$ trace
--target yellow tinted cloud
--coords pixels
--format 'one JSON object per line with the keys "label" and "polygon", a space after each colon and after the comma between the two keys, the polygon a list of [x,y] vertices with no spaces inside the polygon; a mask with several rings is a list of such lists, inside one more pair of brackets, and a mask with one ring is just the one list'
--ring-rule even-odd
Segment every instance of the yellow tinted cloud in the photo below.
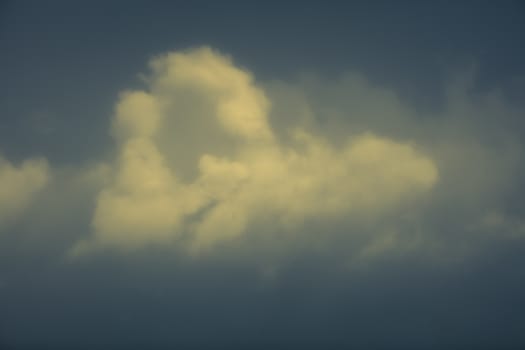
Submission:
{"label": "yellow tinted cloud", "polygon": [[153,60],[150,64],[153,70],[153,76],[151,81],[153,92],[172,101],[173,94],[185,90],[196,91],[202,101],[212,102],[215,112],[214,117],[227,132],[248,140],[266,139],[271,138],[271,132],[267,119],[267,111],[269,107],[269,103],[263,91],[254,86],[251,74],[234,66],[230,59],[208,48],[204,47],[196,50],[180,53],[171,53]]}
{"label": "yellow tinted cloud", "polygon": [[30,159],[25,161],[19,166],[14,165],[0,155],[0,224],[4,221],[12,218],[19,214],[29,205],[35,194],[45,186],[49,179],[49,167],[47,161],[43,159]]}
{"label": "yellow tinted cloud", "polygon": [[295,228],[306,218],[321,217],[376,215],[432,188],[438,177],[438,171],[432,160],[417,151],[412,144],[401,143],[368,133],[354,137],[342,146],[336,147],[323,138],[299,129],[291,130],[292,140],[286,147],[278,141],[268,121],[270,103],[264,91],[256,85],[250,73],[234,66],[230,59],[208,48],[202,48],[160,56],[151,62],[153,73],[149,80],[149,91],[128,92],[122,95],[116,109],[113,126],[119,149],[112,180],[99,194],[93,221],[95,237],[89,244],[134,248],[145,244],[169,242],[183,236],[188,237],[191,247],[199,250],[213,245],[219,241],[241,236],[266,223],[288,230]]}

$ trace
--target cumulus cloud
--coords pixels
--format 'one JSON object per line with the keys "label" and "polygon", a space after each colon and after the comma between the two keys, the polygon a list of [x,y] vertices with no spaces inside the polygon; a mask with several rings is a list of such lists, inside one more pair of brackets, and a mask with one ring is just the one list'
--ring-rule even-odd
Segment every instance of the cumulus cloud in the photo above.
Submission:
{"label": "cumulus cloud", "polygon": [[286,128],[287,141],[275,132],[270,121],[272,103],[264,89],[256,83],[251,73],[234,65],[232,59],[206,47],[159,56],[150,62],[152,72],[147,80],[148,88],[143,91],[129,91],[122,93],[113,118],[112,130],[118,145],[118,155],[112,170],[112,179],[99,193],[92,223],[94,233],[92,237],[76,246],[74,253],[100,245],[131,249],[146,245],[184,241],[194,250],[206,249],[222,241],[244,236],[262,226],[275,227],[281,232],[299,229],[304,220],[311,218],[353,217],[357,219],[380,216],[428,192],[439,180],[438,168],[434,160],[411,141],[390,138],[367,131],[352,133],[339,143],[297,123]]}
{"label": "cumulus cloud", "polygon": [[0,224],[17,217],[25,209],[29,206],[37,193],[47,184],[50,177],[50,172],[48,164],[46,160],[42,158],[37,158],[25,160],[18,166],[10,162],[0,154]]}

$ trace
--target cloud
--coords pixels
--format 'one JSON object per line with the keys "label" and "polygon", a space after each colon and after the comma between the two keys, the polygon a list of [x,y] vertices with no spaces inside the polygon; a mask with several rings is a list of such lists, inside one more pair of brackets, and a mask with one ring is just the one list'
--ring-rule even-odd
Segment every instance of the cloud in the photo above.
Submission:
{"label": "cloud", "polygon": [[15,218],[23,212],[31,203],[37,193],[42,190],[49,180],[50,176],[50,172],[48,164],[46,160],[42,158],[34,158],[23,161],[18,167],[0,155],[0,225]]}
{"label": "cloud", "polygon": [[[30,195],[25,213],[20,209],[8,234],[0,235],[4,272],[1,286],[13,301],[21,300],[28,313],[42,305],[55,305],[57,284],[73,297],[56,317],[53,329],[71,324],[71,314],[104,315],[99,319],[86,319],[86,324],[120,323],[127,314],[130,320],[144,320],[143,310],[168,310],[170,321],[185,326],[190,315],[220,315],[209,324],[230,324],[219,319],[231,317],[230,304],[238,305],[240,324],[250,317],[264,326],[271,319],[285,320],[275,328],[278,334],[304,334],[306,323],[297,322],[297,310],[306,310],[301,320],[317,320],[327,315],[337,315],[328,326],[343,337],[349,322],[362,323],[362,317],[339,318],[337,310],[354,309],[368,316],[371,309],[388,310],[392,295],[400,295],[402,313],[413,316],[400,327],[407,330],[430,314],[421,304],[433,290],[444,296],[438,304],[449,303],[451,295],[459,291],[468,298],[483,290],[475,304],[456,297],[456,305],[471,305],[466,315],[485,309],[487,278],[492,278],[494,310],[510,309],[521,294],[519,276],[510,268],[522,264],[524,230],[522,197],[523,159],[519,131],[505,127],[515,117],[521,117],[502,96],[472,92],[464,82],[449,85],[442,106],[435,110],[419,111],[410,100],[402,100],[390,89],[375,85],[357,73],[344,73],[332,80],[313,75],[294,77],[287,81],[260,81],[218,52],[204,48],[155,57],[145,90],[124,90],[116,103],[110,126],[115,145],[104,159],[74,158],[70,164],[54,164],[49,181],[38,196]],[[15,169],[19,180],[31,177],[23,162],[3,169]],[[242,113],[224,112],[223,105],[240,105]],[[7,320],[26,311],[16,307],[7,310]],[[380,311],[366,322],[373,325],[382,316]],[[34,328],[49,324],[46,313]],[[399,320],[391,319],[385,329],[395,328]],[[32,188],[25,181],[16,193]],[[253,326],[253,334],[259,334],[260,326]],[[151,329],[162,329],[163,320]],[[44,280],[41,289],[31,288]],[[509,299],[500,296],[512,290]],[[453,313],[441,319],[457,318]],[[378,301],[389,301],[377,308]],[[146,327],[138,322],[135,329]]]}
{"label": "cloud", "polygon": [[148,89],[143,91],[128,91],[121,94],[113,120],[112,130],[118,145],[118,154],[112,169],[112,180],[99,193],[92,222],[93,236],[75,247],[73,253],[79,253],[95,247],[108,246],[132,250],[145,245],[183,242],[195,251],[205,250],[223,241],[245,236],[266,227],[285,232],[300,230],[303,222],[311,218],[327,219],[341,217],[352,217],[358,220],[378,217],[416,199],[433,188],[439,179],[437,164],[412,142],[390,138],[368,131],[354,133],[339,143],[301,126],[290,124],[286,131],[286,142],[275,131],[270,122],[272,102],[248,71],[235,66],[232,59],[206,47],[158,56],[149,63],[153,73],[147,78]]}

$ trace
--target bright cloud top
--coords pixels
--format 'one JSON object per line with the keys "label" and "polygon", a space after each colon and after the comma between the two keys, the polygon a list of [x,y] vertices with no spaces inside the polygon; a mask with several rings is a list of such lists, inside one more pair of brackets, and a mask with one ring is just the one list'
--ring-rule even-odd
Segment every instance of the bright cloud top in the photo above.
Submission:
{"label": "bright cloud top", "polygon": [[13,219],[29,206],[35,195],[48,183],[50,176],[48,162],[44,159],[29,159],[23,162],[20,166],[16,166],[0,155],[0,225],[5,221]]}
{"label": "bright cloud top", "polygon": [[122,94],[113,121],[113,132],[118,142],[118,157],[114,165],[112,178],[99,194],[92,223],[95,232],[91,239],[78,245],[77,251],[96,246],[108,246],[131,249],[145,245],[171,242],[183,238],[195,249],[207,248],[223,240],[232,239],[269,225],[285,232],[299,227],[306,218],[361,217],[377,216],[431,189],[438,179],[438,171],[433,161],[416,150],[412,144],[399,142],[368,133],[351,138],[342,146],[336,147],[327,140],[298,128],[289,130],[291,142],[283,144],[272,130],[268,117],[271,104],[263,90],[256,85],[250,73],[235,66],[230,58],[206,47],[187,51],[171,53],[154,59],[150,65],[152,69],[147,91],[129,91]]}

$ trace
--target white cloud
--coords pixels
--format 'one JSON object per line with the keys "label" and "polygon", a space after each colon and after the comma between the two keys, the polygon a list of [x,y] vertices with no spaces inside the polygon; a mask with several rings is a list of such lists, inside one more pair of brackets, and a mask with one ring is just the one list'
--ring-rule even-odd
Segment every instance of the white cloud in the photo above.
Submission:
{"label": "white cloud", "polygon": [[418,151],[414,144],[398,141],[366,132],[354,135],[338,146],[315,134],[315,130],[306,131],[293,124],[289,127],[290,142],[283,144],[270,125],[269,114],[271,103],[264,90],[256,85],[250,73],[235,66],[232,60],[211,49],[203,48],[159,56],[151,62],[152,72],[147,91],[127,92],[121,95],[113,122],[113,131],[119,147],[111,182],[99,192],[92,224],[95,232],[89,242],[80,242],[75,251],[98,246],[111,246],[129,249],[148,244],[165,244],[184,237],[193,249],[202,250],[220,241],[242,236],[255,229],[270,225],[285,231],[300,227],[302,221],[308,218],[357,217],[379,216],[431,189],[438,179],[438,170],[432,159]]}
{"label": "white cloud", "polygon": [[41,158],[29,159],[16,166],[0,155],[0,224],[13,219],[20,215],[22,211],[28,207],[36,194],[47,184],[50,176],[49,166],[46,160]]}

